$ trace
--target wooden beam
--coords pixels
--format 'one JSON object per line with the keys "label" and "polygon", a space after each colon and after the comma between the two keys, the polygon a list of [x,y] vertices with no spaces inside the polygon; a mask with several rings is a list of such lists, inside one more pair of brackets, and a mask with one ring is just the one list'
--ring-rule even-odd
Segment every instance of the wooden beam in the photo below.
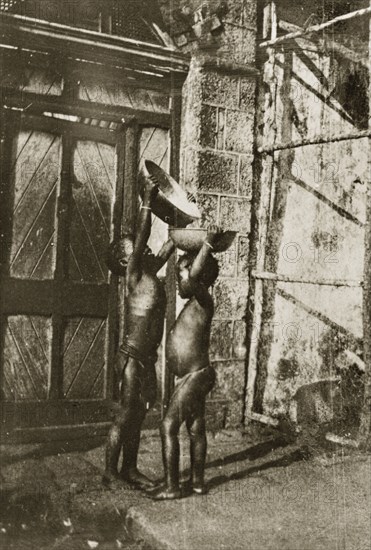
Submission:
{"label": "wooden beam", "polygon": [[53,281],[44,281],[13,279],[3,277],[0,282],[1,310],[3,315],[12,314],[39,315],[51,316],[53,308]]}
{"label": "wooden beam", "polygon": [[278,427],[279,425],[279,420],[269,416],[258,413],[250,412],[247,416],[249,419],[260,423],[274,427]]}
{"label": "wooden beam", "polygon": [[93,424],[99,422],[110,420],[110,402],[102,399],[71,400],[59,399],[57,400],[0,402],[0,414],[1,424],[5,425],[9,431],[16,429],[27,429],[51,426],[66,426],[77,425],[87,423]]}
{"label": "wooden beam", "polygon": [[341,436],[338,435],[330,432],[328,432],[325,436],[326,441],[339,445],[347,447],[351,447],[355,449],[358,449],[360,445],[358,441],[353,439]]}
{"label": "wooden beam", "polygon": [[108,298],[108,284],[82,284],[58,279],[47,281],[27,280],[3,277],[0,283],[1,303],[1,310],[3,314],[43,315],[48,316],[56,312],[61,315],[68,316],[85,315],[102,318],[106,316],[108,312],[107,302]]}
{"label": "wooden beam", "polygon": [[[103,128],[90,126],[83,123],[67,121],[47,116],[34,115],[33,116],[29,110],[29,115],[26,110],[25,115],[21,117],[21,129],[33,131],[38,130],[60,135],[67,134],[78,139],[86,139],[106,143],[115,146],[117,139],[116,131],[111,131]],[[8,110],[11,111],[10,107]]]}
{"label": "wooden beam", "polygon": [[299,31],[292,32],[284,36],[277,38],[271,38],[271,40],[266,41],[262,42],[259,46],[261,48],[274,47],[279,46],[288,41],[294,39],[299,38],[312,33],[318,33],[321,31],[338,23],[360,17],[369,17],[371,14],[371,5],[370,7],[358,10],[348,13],[344,14],[326,22],[308,27],[307,29],[303,29]]}
{"label": "wooden beam", "polygon": [[278,144],[271,144],[260,147],[257,150],[258,153],[272,153],[276,151],[280,151],[293,149],[306,146],[314,145],[331,143],[343,141],[367,138],[371,137],[371,131],[370,129],[362,131],[357,132],[353,132],[346,134],[337,134],[330,136],[319,136],[315,138],[302,139],[295,141],[292,140]]}
{"label": "wooden beam", "polygon": [[119,82],[123,87],[128,88],[154,90],[166,93],[173,87],[180,94],[186,74],[157,69],[154,73],[152,69],[150,73],[138,71],[138,67],[133,67],[117,64],[111,64],[93,59],[86,59],[67,57],[60,52],[54,51],[38,51],[24,46],[24,48],[2,44],[0,39],[0,51],[4,59],[20,67],[24,66],[42,68],[65,78],[73,76],[79,79],[86,77],[96,80],[98,74],[100,81],[105,80]]}
{"label": "wooden beam", "polygon": [[45,112],[49,112],[86,118],[97,119],[120,124],[124,123],[126,118],[135,116],[139,124],[151,125],[162,128],[168,129],[171,125],[171,117],[170,113],[160,113],[152,111],[138,110],[132,108],[120,106],[110,106],[105,104],[75,99],[71,102],[66,98],[60,96],[50,95],[43,95],[27,92],[21,92],[6,88],[0,87],[0,93],[3,102],[6,106],[22,110],[27,113],[41,115]]}
{"label": "wooden beam", "polygon": [[138,159],[139,137],[139,129],[136,117],[129,119],[125,122],[125,149],[124,156],[123,179],[123,213],[121,229],[123,233],[130,233],[135,235],[136,222],[138,207],[138,197],[139,197],[137,181],[138,177]]}
{"label": "wooden beam", "polygon": [[263,271],[264,272],[260,272],[253,270],[251,273],[252,278],[260,280],[263,280],[275,282],[283,282],[290,283],[307,284],[324,286],[343,287],[360,287],[363,285],[362,281],[354,280],[328,279],[308,279],[301,277],[295,277]]}
{"label": "wooden beam", "polygon": [[[169,259],[166,268],[166,294],[167,298],[166,319],[165,323],[166,327],[164,339],[164,349],[162,357],[162,396],[161,411],[162,417],[164,417],[174,389],[174,376],[170,371],[166,364],[166,341],[170,331],[174,325],[176,320],[176,304],[177,300],[176,289],[176,277],[175,273],[176,259],[176,250]],[[180,170],[180,150],[181,128],[181,113],[182,107],[181,98],[174,96],[172,98],[172,122],[170,134],[170,173],[175,180],[179,182]]]}
{"label": "wooden beam", "polygon": [[1,39],[2,43],[28,48],[34,48],[40,51],[52,51],[57,53],[60,58],[60,53],[73,58],[84,58],[88,60],[103,61],[115,65],[121,64],[132,67],[137,71],[146,71],[149,77],[157,72],[169,73],[174,72],[186,75],[189,67],[189,62],[187,56],[170,48],[88,30],[35,19],[27,17],[1,12],[0,16],[1,26]]}
{"label": "wooden beam", "polygon": [[[317,48],[322,53],[328,53],[329,50],[340,55],[344,58],[356,63],[360,64],[366,68],[368,68],[368,58],[363,55],[351,49],[332,39],[326,38],[320,38],[317,34],[313,37]],[[283,29],[284,31],[291,32],[303,31],[304,29],[297,25],[281,20],[278,23],[279,28]],[[309,44],[313,47],[313,41],[309,38],[307,39],[299,40],[298,44],[303,50],[307,49],[304,47]]]}
{"label": "wooden beam", "polygon": [[[247,368],[245,394],[244,415],[245,421],[249,421],[249,417],[253,412],[256,378],[257,377],[259,344],[263,315],[263,293],[264,289],[262,280],[257,279],[250,287],[248,300],[254,310],[250,314],[250,306],[247,321],[247,331],[250,342],[247,358]],[[264,272],[266,253],[266,247],[268,235],[268,228],[271,204],[274,173],[274,155],[264,153],[261,158],[261,173],[259,191],[259,203],[255,229],[256,261],[255,270]],[[263,143],[270,143],[275,141],[277,127],[275,123],[277,90],[277,81],[273,78],[275,63],[275,53],[274,49],[268,49],[269,60],[264,65],[263,81],[266,86],[264,112],[265,122],[263,128]],[[271,37],[276,36],[276,26],[275,3],[272,1],[270,18],[271,24]]]}
{"label": "wooden beam", "polygon": [[5,426],[0,431],[2,441],[6,444],[22,445],[40,443],[53,445],[53,453],[72,452],[82,449],[85,449],[88,441],[92,447],[97,447],[103,444],[111,423],[110,421],[97,423],[66,426],[52,426],[35,428],[11,429]]}

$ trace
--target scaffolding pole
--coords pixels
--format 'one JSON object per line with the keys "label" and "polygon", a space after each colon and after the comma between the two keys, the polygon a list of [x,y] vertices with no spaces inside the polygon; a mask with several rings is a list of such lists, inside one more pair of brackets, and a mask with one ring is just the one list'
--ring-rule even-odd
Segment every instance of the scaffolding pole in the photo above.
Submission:
{"label": "scaffolding pole", "polygon": [[[328,38],[321,38],[316,36],[313,38],[303,38],[302,42],[311,44],[314,44],[318,50],[325,53],[330,50],[355,63],[359,63],[368,70],[368,56],[356,52],[335,41]],[[279,20],[278,27],[287,32],[295,32],[301,31],[305,30],[301,27],[283,20]],[[306,44],[301,49],[306,50],[307,49]]]}
{"label": "scaffolding pole", "polygon": [[[246,422],[251,421],[251,414],[253,414],[255,387],[258,369],[258,356],[261,330],[263,322],[263,295],[264,289],[263,282],[258,279],[250,287],[248,300],[253,304],[253,310],[248,316],[248,334],[250,334],[250,343],[247,362],[247,375],[245,391],[245,400],[244,417]],[[257,253],[256,268],[259,272],[264,270],[266,249],[268,234],[269,216],[271,204],[275,165],[274,164],[274,154],[267,154],[261,156],[262,171],[258,213],[257,214],[258,225],[257,234]],[[263,79],[267,87],[265,98],[265,118],[263,132],[263,143],[275,141],[277,128],[273,121],[276,111],[277,89],[277,83],[274,77],[275,53],[273,49],[269,49],[268,52],[273,69],[271,73],[267,64],[265,64]],[[266,9],[265,16],[265,32],[270,32],[272,40],[277,36],[277,26],[276,5],[273,0]]]}
{"label": "scaffolding pole", "polygon": [[251,275],[254,279],[278,282],[306,284],[323,286],[340,287],[350,287],[348,288],[361,287],[364,282],[357,280],[329,279],[308,279],[300,277],[294,277],[292,276],[263,271],[261,272],[256,271],[252,271]]}
{"label": "scaffolding pole", "polygon": [[337,17],[324,23],[319,24],[311,26],[305,29],[287,34],[287,35],[262,42],[259,46],[261,48],[274,47],[290,40],[296,39],[312,33],[317,33],[325,29],[338,23],[360,17],[371,16],[371,5],[370,7],[354,11]]}
{"label": "scaffolding pole", "polygon": [[318,136],[317,138],[301,139],[302,140],[288,142],[275,145],[271,145],[259,147],[257,150],[258,153],[270,153],[282,150],[285,150],[303,147],[312,145],[325,144],[333,143],[343,141],[360,139],[369,138],[371,137],[371,130],[364,130],[366,131],[354,132],[347,134],[342,134],[325,137],[326,136]]}
{"label": "scaffolding pole", "polygon": [[[371,153],[370,149],[371,143],[369,139],[368,176],[366,198],[366,215],[365,238],[364,273],[363,314],[363,348],[365,368],[364,379],[364,401],[361,416],[361,420],[358,438],[360,445],[367,449],[371,449]],[[369,32],[369,129],[371,129],[371,21],[370,19]],[[369,9],[371,10],[371,0]]]}

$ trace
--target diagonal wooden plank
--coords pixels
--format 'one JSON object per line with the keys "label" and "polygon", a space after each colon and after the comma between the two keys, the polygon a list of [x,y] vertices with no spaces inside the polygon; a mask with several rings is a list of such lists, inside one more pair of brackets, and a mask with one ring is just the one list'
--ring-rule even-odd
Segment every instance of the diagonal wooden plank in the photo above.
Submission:
{"label": "diagonal wooden plank", "polygon": [[72,334],[68,342],[66,346],[66,342],[64,342],[63,356],[66,356],[82,324],[83,318],[80,318],[76,324],[76,328],[74,329]]}
{"label": "diagonal wooden plank", "polygon": [[47,344],[51,341],[50,340],[49,338],[44,339],[45,341],[42,340],[40,332],[36,329],[35,323],[36,322],[34,321],[39,319],[39,317],[31,316],[29,316],[30,323],[32,328],[39,343],[43,354],[46,361],[48,364],[50,361],[50,349],[49,352],[49,356],[46,349],[45,348],[45,344],[49,345]]}
{"label": "diagonal wooden plank", "polygon": [[28,144],[34,132],[33,130],[21,130],[18,134],[16,138],[17,142],[16,143],[16,149],[17,147],[15,159],[13,161],[10,168],[10,171],[11,175],[14,171],[16,165],[25,148]]}
{"label": "diagonal wooden plank", "polygon": [[[76,374],[76,377],[69,391],[68,396],[70,398],[86,398],[90,395],[96,376],[99,371],[101,362],[104,362],[105,346],[105,329],[105,322],[103,321],[99,328],[95,338],[92,343],[88,353],[84,359],[79,370]],[[101,387],[102,392],[99,397],[103,397],[103,387]]]}
{"label": "diagonal wooden plank", "polygon": [[[149,159],[159,164],[164,161],[169,144],[169,136],[167,131],[160,128],[156,128],[146,127],[148,128],[143,128],[141,136],[139,150],[140,148],[140,159],[145,158]],[[167,169],[167,165],[163,168]]]}
{"label": "diagonal wooden plank", "polygon": [[[158,164],[165,169],[165,166],[162,166],[168,164],[165,161],[166,158],[168,154],[168,148],[166,148]],[[167,169],[167,166],[166,167]]]}
{"label": "diagonal wooden plank", "polygon": [[13,400],[13,402],[16,398],[14,386],[10,383],[8,379],[8,375],[4,367],[3,372],[3,386],[1,389],[1,399],[3,399],[6,401]]}
{"label": "diagonal wooden plank", "polygon": [[[86,226],[82,215],[77,202],[73,196],[73,202],[76,211],[78,215],[78,219],[80,222],[81,227],[84,231],[91,250],[95,259],[94,265],[97,266],[102,276],[102,280],[104,281],[106,280],[106,276],[101,264],[100,260],[97,255],[91,236]],[[84,278],[84,280],[91,280],[94,272],[90,272],[87,277]],[[78,240],[81,240],[82,236],[81,231],[78,231],[77,234],[79,236]],[[85,252],[86,254],[86,247]]]}
{"label": "diagonal wooden plank", "polygon": [[63,394],[67,396],[70,387],[80,367],[81,361],[88,351],[90,343],[96,331],[96,326],[85,322],[87,321],[82,317],[78,318],[69,318],[65,325],[64,339],[67,340],[70,336],[70,334],[73,330],[73,338],[70,338],[70,344],[67,351],[63,355]]}
{"label": "diagonal wooden plank", "polygon": [[[34,218],[37,214],[37,207],[41,208],[44,201],[48,199],[50,193],[59,180],[60,148],[60,139],[53,140],[52,144],[48,142],[48,154],[43,156],[42,161],[38,163],[38,170],[34,172],[29,184],[25,190],[22,182],[27,174],[24,170],[17,171],[15,179],[13,183],[15,195],[15,202],[17,202],[17,194],[19,198],[17,205],[14,211],[13,222],[13,231],[11,251],[11,257],[17,252],[19,247],[33,223]],[[54,219],[50,222],[54,225]]]}
{"label": "diagonal wooden plank", "polygon": [[105,362],[104,362],[101,367],[98,373],[90,391],[89,396],[91,398],[98,398],[103,396],[104,387],[105,369]]}
{"label": "diagonal wooden plank", "polygon": [[[105,144],[96,142],[95,144],[100,158],[103,166],[106,172],[107,176],[111,189],[112,190],[114,190],[115,184],[115,162],[114,164],[115,157],[115,153],[113,147],[109,146]],[[102,148],[104,148],[104,150],[108,151],[108,146],[112,152],[112,157],[113,162],[111,162],[111,166],[112,166],[111,170],[112,174],[110,176],[110,171],[106,164],[104,159],[104,155],[102,155]]]}
{"label": "diagonal wooden plank", "polygon": [[[48,376],[50,364],[50,357],[48,358],[46,354],[44,355],[40,342],[40,338],[35,336],[35,333],[32,327],[30,316],[20,315],[15,317],[9,317],[9,325],[16,340],[17,346],[25,363],[28,372],[34,385],[38,398],[44,400],[47,396],[47,390]],[[46,317],[35,316],[33,321],[39,325],[39,329],[44,335],[45,344],[49,343],[51,339],[51,319]]]}
{"label": "diagonal wooden plank", "polygon": [[[18,249],[14,254],[14,248],[11,252],[11,256],[10,267],[12,272],[14,266],[15,266],[24,247],[27,241],[31,237],[33,230],[37,231],[37,224],[44,213],[47,213],[49,207],[53,206],[52,200],[56,190],[57,180],[55,182],[45,201],[42,205],[39,211],[38,211],[27,232],[20,243],[14,243],[15,240],[14,235],[12,244],[18,244]],[[16,227],[13,227],[13,235],[16,231]],[[19,237],[20,230],[16,233]],[[54,223],[54,216],[52,219]],[[55,202],[55,196],[54,198],[54,204]],[[12,253],[15,255],[12,257]],[[14,225],[19,225],[18,223]]]}
{"label": "diagonal wooden plank", "polygon": [[[38,398],[38,392],[35,385],[34,381],[29,371],[27,363],[24,357],[23,356],[18,344],[18,342],[9,323],[9,318],[7,326],[9,331],[9,335],[10,335],[13,342],[18,355],[24,368],[24,372],[26,372],[29,380],[31,384],[30,385],[29,387],[32,387],[34,395]],[[14,353],[14,348],[13,351]]]}
{"label": "diagonal wooden plank", "polygon": [[[139,162],[142,160],[146,152],[148,145],[150,142],[154,134],[155,134],[156,128],[146,129],[147,128],[143,129],[141,135],[139,148],[140,148]],[[150,130],[150,135],[146,137],[147,141],[146,143],[143,147],[142,142],[142,141],[145,136],[147,130]]]}
{"label": "diagonal wooden plank", "polygon": [[81,152],[77,146],[78,157],[79,156],[83,168],[87,178],[87,182],[89,186],[92,195],[103,222],[104,227],[109,239],[110,233],[110,232],[107,226],[105,217],[102,210],[100,202],[96,194],[94,186],[94,183],[93,183],[86,165],[83,158],[82,157]]}
{"label": "diagonal wooden plank", "polygon": [[[86,375],[91,383],[91,371],[83,373],[85,364],[91,365],[88,361],[91,356],[91,353],[98,341],[98,347],[102,348],[99,350],[104,353],[104,338],[102,342],[98,340],[102,331],[102,329],[105,325],[105,320],[96,320],[96,326],[93,334],[90,335],[90,343],[86,350],[82,355],[82,360],[77,366],[75,362],[75,372],[65,393],[66,397],[72,398],[77,396],[82,397],[81,391],[85,397],[86,393],[82,391],[81,382],[81,378],[85,379],[84,387],[86,384]],[[96,368],[97,363],[94,359],[92,362],[92,366]],[[85,342],[89,341],[85,334]],[[92,327],[89,327],[91,332]]]}
{"label": "diagonal wooden plank", "polygon": [[[31,150],[31,155],[34,159],[34,155],[37,160],[37,164],[28,163],[28,166],[35,167],[32,173],[27,172],[27,176],[31,176],[28,182],[25,178],[25,187],[23,188],[18,184],[22,182],[16,179],[15,184],[15,198],[14,213],[18,213],[17,212],[20,206],[30,187],[34,181],[35,176],[36,176],[47,158],[50,152],[53,145],[57,139],[57,136],[51,136],[52,139],[48,146],[46,150],[40,158],[38,158],[38,153],[43,150],[40,146],[41,140],[37,139],[34,151]],[[27,164],[22,162],[21,167],[21,176],[26,174],[23,171],[23,167]],[[15,167],[17,173],[17,164]],[[48,135],[44,134],[46,136]]]}
{"label": "diagonal wooden plank", "polygon": [[29,277],[32,278],[37,271],[40,265],[45,257],[48,250],[50,248],[53,241],[55,235],[55,231],[53,230],[51,235],[47,241],[34,267],[31,272]]}
{"label": "diagonal wooden plank", "polygon": [[[73,263],[76,269],[76,273],[73,272],[73,269],[70,262],[70,278],[73,280],[77,280],[79,279],[83,281],[84,277],[80,267],[71,243],[70,243],[69,247],[70,253],[70,255],[73,261]],[[75,275],[79,275],[78,277]]]}
{"label": "diagonal wooden plank", "polygon": [[34,272],[30,278],[34,280],[45,280],[50,271],[50,278],[53,278],[55,269],[56,251],[54,244],[56,236],[54,231],[50,242],[41,258],[39,263],[36,267]]}

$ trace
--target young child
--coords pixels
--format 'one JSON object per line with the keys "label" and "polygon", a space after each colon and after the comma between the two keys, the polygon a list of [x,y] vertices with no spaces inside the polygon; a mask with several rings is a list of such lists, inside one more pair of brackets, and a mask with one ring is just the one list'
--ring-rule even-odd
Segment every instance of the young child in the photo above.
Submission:
{"label": "young child", "polygon": [[177,277],[178,291],[181,298],[190,298],[178,317],[167,341],[167,364],[172,373],[181,379],[174,392],[161,427],[162,448],[165,477],[165,487],[160,489],[149,495],[156,500],[164,500],[180,498],[181,494],[179,482],[179,447],[178,434],[181,425],[185,420],[190,439],[191,469],[191,485],[194,493],[205,494],[204,474],[207,444],[205,426],[205,399],[215,383],[215,371],[210,365],[208,352],[209,348],[210,330],[214,309],[213,300],[207,289],[215,282],[218,275],[218,263],[211,254],[215,240],[219,234],[217,227],[210,227],[202,247],[197,255],[186,254],[180,258],[177,264]]}
{"label": "young child", "polygon": [[[126,276],[128,292],[127,300],[126,331],[123,342],[116,357],[116,368],[120,383],[120,409],[109,432],[106,447],[106,463],[103,483],[107,485],[115,479],[121,479],[140,489],[153,487],[153,483],[137,469],[137,461],[141,427],[147,411],[154,403],[156,396],[156,378],[155,365],[157,357],[157,350],[162,338],[166,305],[166,297],[163,282],[158,279],[157,274],[168,259],[175,248],[170,239],[155,257],[147,245],[151,227],[151,205],[159,189],[150,179],[146,177],[144,195],[138,224],[137,237],[133,246],[131,238],[127,235],[119,241],[111,244],[107,263],[109,268],[113,273]],[[121,447],[123,451],[123,460],[120,474],[118,470],[118,463]]]}

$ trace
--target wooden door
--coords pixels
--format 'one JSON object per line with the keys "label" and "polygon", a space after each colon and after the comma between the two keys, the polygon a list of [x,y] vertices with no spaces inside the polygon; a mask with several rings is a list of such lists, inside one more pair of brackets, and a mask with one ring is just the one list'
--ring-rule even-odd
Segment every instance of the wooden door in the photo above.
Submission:
{"label": "wooden door", "polygon": [[77,129],[66,123],[62,125],[39,118],[8,116],[6,120],[2,154],[1,221],[1,293],[0,297],[1,337],[0,341],[2,425],[6,433],[16,430],[38,431],[52,427],[98,425],[108,420],[106,400],[111,394],[114,330],[109,330],[115,322],[114,289],[104,262],[105,252],[115,230],[113,211],[119,192],[116,183],[116,146],[114,137],[107,139],[107,133],[85,131],[82,126]]}

